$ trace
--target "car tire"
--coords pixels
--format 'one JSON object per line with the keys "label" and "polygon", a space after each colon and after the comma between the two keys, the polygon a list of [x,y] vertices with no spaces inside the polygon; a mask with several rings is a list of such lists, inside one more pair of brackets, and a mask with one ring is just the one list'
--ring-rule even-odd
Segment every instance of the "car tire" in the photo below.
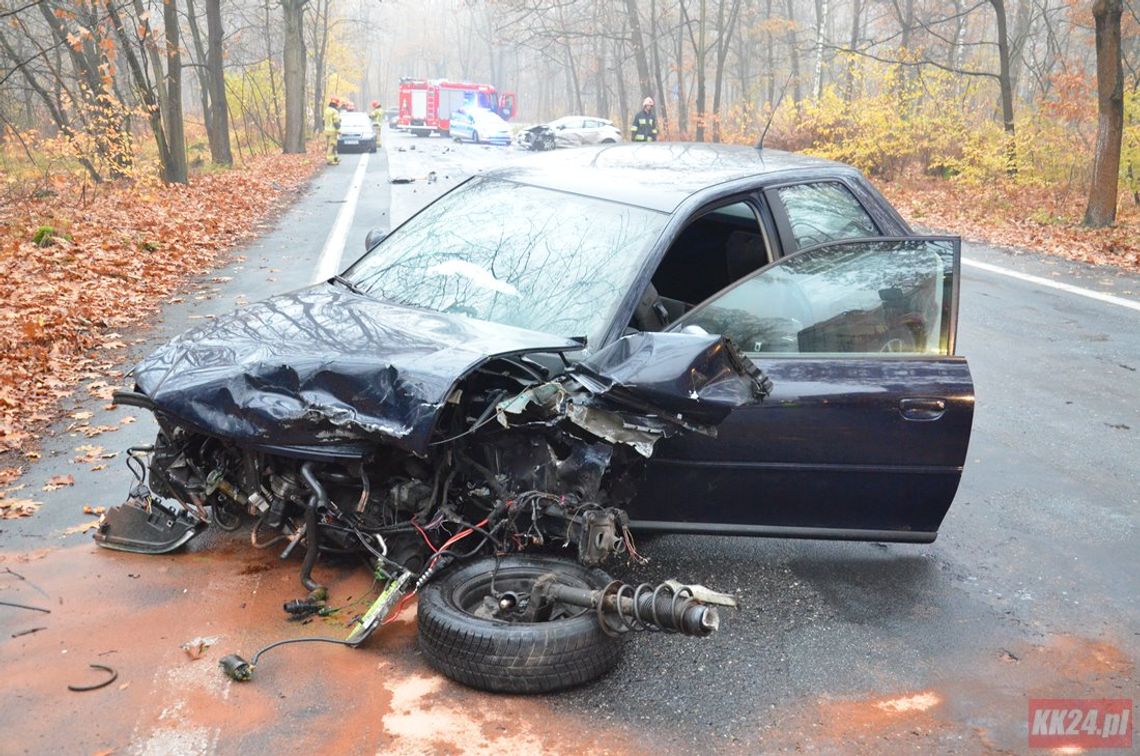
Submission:
{"label": "car tire", "polygon": [[490,586],[527,596],[535,578],[554,571],[562,582],[598,590],[611,582],[608,574],[561,558],[531,555],[480,558],[451,567],[421,590],[418,607],[418,645],[429,664],[450,679],[480,690],[513,693],[540,693],[561,690],[589,682],[607,673],[619,662],[622,647],[620,638],[605,634],[592,610],[572,610],[579,613],[543,622],[509,621],[473,613],[482,607],[482,597],[490,595]]}
{"label": "car tire", "polygon": [[369,146],[369,153],[376,153],[378,148],[377,142],[374,138]]}
{"label": "car tire", "polygon": [[612,139],[606,138],[608,139],[602,139],[601,144],[614,144],[616,143],[614,139]]}

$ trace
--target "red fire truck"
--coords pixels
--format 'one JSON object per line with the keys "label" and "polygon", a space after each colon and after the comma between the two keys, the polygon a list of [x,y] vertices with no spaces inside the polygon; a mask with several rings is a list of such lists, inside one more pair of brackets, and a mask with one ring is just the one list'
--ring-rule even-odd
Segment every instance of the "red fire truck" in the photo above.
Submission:
{"label": "red fire truck", "polygon": [[516,97],[514,93],[499,94],[492,85],[450,81],[443,79],[430,80],[402,78],[399,87],[399,113],[396,126],[420,136],[430,136],[433,132],[448,136],[451,114],[460,107],[482,107],[497,113],[505,120],[509,120],[517,111]]}

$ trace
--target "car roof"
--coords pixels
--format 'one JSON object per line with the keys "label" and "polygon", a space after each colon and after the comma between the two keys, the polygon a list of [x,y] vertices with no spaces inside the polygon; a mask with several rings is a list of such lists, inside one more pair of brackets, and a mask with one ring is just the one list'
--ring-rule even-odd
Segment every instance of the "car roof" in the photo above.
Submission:
{"label": "car roof", "polygon": [[609,119],[601,116],[581,115],[572,114],[570,115],[566,115],[555,119],[551,122],[573,119],[595,120],[609,123],[613,122]]}
{"label": "car roof", "polygon": [[370,118],[367,113],[356,111],[349,111],[341,114],[341,118],[342,122],[357,121],[366,122],[370,122]]}
{"label": "car roof", "polygon": [[581,194],[672,213],[685,200],[725,183],[748,178],[758,179],[757,184],[772,183],[802,177],[811,179],[832,176],[862,177],[857,170],[845,164],[805,155],[766,148],[762,150],[739,145],[670,142],[664,143],[606,145],[545,153],[526,157],[512,167],[489,171],[484,175],[536,186]]}

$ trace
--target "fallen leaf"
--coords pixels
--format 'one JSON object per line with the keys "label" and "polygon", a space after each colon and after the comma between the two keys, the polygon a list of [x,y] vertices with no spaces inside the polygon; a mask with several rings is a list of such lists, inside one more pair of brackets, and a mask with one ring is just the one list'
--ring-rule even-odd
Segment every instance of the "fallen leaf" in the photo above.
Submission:
{"label": "fallen leaf", "polygon": [[91,529],[98,527],[100,521],[90,521],[65,529],[63,532],[63,536],[79,534],[83,533]]}
{"label": "fallen leaf", "polygon": [[101,515],[105,513],[105,507],[93,507],[86,505],[83,508],[83,513],[90,515]]}
{"label": "fallen leaf", "polygon": [[50,478],[41,490],[48,492],[54,491],[66,487],[73,486],[75,482],[72,475],[57,475]]}
{"label": "fallen leaf", "polygon": [[14,519],[24,517],[28,517],[35,513],[40,507],[40,503],[29,499],[0,499],[0,519]]}

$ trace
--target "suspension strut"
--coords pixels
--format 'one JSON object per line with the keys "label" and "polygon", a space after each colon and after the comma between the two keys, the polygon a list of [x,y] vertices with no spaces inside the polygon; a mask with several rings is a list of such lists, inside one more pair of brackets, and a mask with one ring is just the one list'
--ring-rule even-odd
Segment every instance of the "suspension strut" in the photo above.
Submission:
{"label": "suspension strut", "polygon": [[719,614],[716,607],[708,605],[695,598],[690,588],[669,583],[654,586],[647,584],[633,586],[616,580],[601,589],[591,589],[557,582],[557,574],[552,573],[539,577],[532,590],[531,601],[536,606],[557,602],[592,610],[596,613],[601,627],[607,634],[614,635],[633,630],[659,630],[704,638],[719,629]]}

